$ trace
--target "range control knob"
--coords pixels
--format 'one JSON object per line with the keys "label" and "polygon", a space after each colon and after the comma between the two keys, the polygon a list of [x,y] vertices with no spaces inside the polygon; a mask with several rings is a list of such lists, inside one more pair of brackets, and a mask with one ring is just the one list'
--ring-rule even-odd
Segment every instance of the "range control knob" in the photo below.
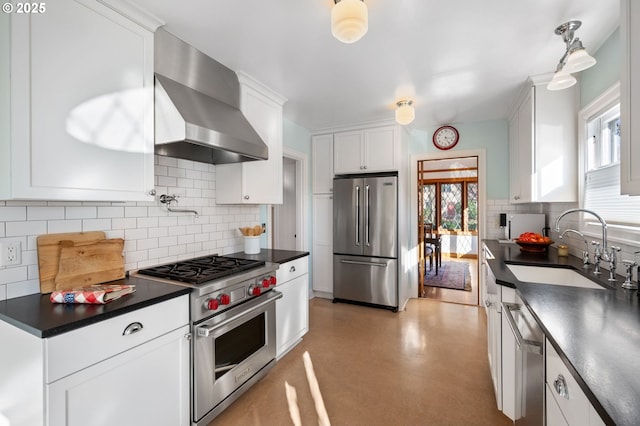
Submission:
{"label": "range control knob", "polygon": [[253,285],[249,287],[249,295],[254,296],[259,296],[261,293],[261,289],[259,286],[255,286]]}
{"label": "range control knob", "polygon": [[219,301],[216,299],[210,298],[212,299],[208,299],[205,303],[205,309],[213,311],[218,309],[219,305]]}
{"label": "range control knob", "polygon": [[221,294],[218,298],[220,304],[225,305],[229,305],[230,303],[230,295],[226,294]]}
{"label": "range control knob", "polygon": [[268,288],[270,286],[270,282],[269,278],[264,278],[262,281],[262,287],[264,288]]}
{"label": "range control knob", "polygon": [[271,286],[275,286],[277,282],[276,276],[270,276],[269,281],[269,282]]}

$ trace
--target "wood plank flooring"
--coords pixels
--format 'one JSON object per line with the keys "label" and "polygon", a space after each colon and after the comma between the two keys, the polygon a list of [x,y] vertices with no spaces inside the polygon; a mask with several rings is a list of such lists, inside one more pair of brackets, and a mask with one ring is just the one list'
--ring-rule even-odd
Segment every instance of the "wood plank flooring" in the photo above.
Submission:
{"label": "wood plank flooring", "polygon": [[[317,298],[310,300],[310,330],[301,343],[281,359],[268,374],[215,419],[210,425],[292,425],[290,411],[298,411],[302,425],[320,425],[302,355],[307,352],[313,365],[313,370],[330,423],[336,425],[510,425],[510,421],[497,410],[488,366],[486,346],[486,317],[482,308],[422,299],[411,299],[405,312],[395,313],[379,309],[341,303],[335,304],[328,300]],[[295,397],[291,403],[287,402],[285,385]]]}

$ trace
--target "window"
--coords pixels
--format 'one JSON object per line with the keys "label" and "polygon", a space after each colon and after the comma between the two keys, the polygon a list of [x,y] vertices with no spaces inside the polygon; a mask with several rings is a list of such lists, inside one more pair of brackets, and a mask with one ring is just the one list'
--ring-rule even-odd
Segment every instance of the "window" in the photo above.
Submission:
{"label": "window", "polygon": [[[640,197],[620,195],[620,97],[619,84],[617,84],[587,106],[579,113],[579,133],[581,160],[581,170],[584,178],[581,187],[581,207],[594,211],[604,218],[607,223],[610,235],[628,239],[630,233],[640,233]],[[597,235],[601,233],[601,225],[585,214],[585,221],[581,221],[581,231]]]}

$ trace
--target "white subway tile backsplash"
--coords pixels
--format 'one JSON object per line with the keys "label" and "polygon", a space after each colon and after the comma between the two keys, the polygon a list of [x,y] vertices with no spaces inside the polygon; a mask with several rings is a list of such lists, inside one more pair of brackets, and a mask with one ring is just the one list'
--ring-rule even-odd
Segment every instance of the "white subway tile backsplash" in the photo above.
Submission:
{"label": "white subway tile backsplash", "polygon": [[52,233],[82,232],[82,220],[55,220],[47,222],[47,233],[51,234]]}
{"label": "white subway tile backsplash", "polygon": [[176,185],[177,187],[177,180],[175,177],[161,176],[156,176],[156,181],[158,185],[170,187],[171,186],[175,187]]}
{"label": "white subway tile backsplash", "polygon": [[97,218],[97,206],[85,206],[79,207],[72,206],[65,208],[65,217],[67,220],[74,219],[88,219]]}
{"label": "white subway tile backsplash", "polygon": [[44,234],[48,233],[47,230],[47,221],[25,221],[23,222],[6,222],[6,237],[34,235]]}
{"label": "white subway tile backsplash", "polygon": [[111,225],[113,230],[118,230],[133,229],[137,227],[137,218],[115,218],[111,220]]}
{"label": "white subway tile backsplash", "polygon": [[259,222],[259,206],[217,206],[215,202],[215,165],[167,157],[155,156],[155,174],[156,190],[158,194],[179,195],[179,201],[173,207],[197,210],[199,214],[197,218],[191,213],[170,213],[157,199],[153,202],[120,202],[0,201],[0,238],[19,238],[22,242],[22,265],[15,267],[0,267],[0,300],[39,292],[36,236],[53,233],[82,232],[97,230],[105,231],[107,238],[124,238],[125,270],[133,270],[188,258],[213,254],[229,254],[243,249],[242,239],[232,231],[238,227],[252,225]]}
{"label": "white subway tile backsplash", "polygon": [[98,218],[123,218],[124,216],[125,206],[112,206],[110,207],[99,207],[97,210]]}
{"label": "white subway tile backsplash", "polygon": [[9,221],[22,221],[27,220],[27,209],[24,205],[19,207],[0,207],[0,221],[4,222]]}
{"label": "white subway tile backsplash", "polygon": [[15,267],[7,267],[3,269],[0,269],[0,284],[8,284],[14,282],[23,281],[28,279],[28,268],[25,266],[17,266]]}
{"label": "white subway tile backsplash", "polygon": [[103,230],[101,231],[111,230],[111,219],[83,219],[82,222],[82,232],[94,231],[98,231]]}
{"label": "white subway tile backsplash", "polygon": [[136,249],[139,250],[143,250],[154,249],[159,247],[159,239],[157,238],[146,238],[142,239],[133,240],[136,241]]}
{"label": "white subway tile backsplash", "polygon": [[127,206],[129,207],[125,207],[124,213],[124,217],[147,217],[148,215],[148,208],[143,206]]}
{"label": "white subway tile backsplash", "polygon": [[172,157],[158,156],[155,159],[156,164],[173,167],[177,167],[178,161],[178,159]]}
{"label": "white subway tile backsplash", "polygon": [[169,236],[167,237],[163,237],[158,239],[158,246],[161,247],[169,247],[177,245],[177,237],[175,236]]}
{"label": "white subway tile backsplash", "polygon": [[36,206],[34,207],[27,207],[27,220],[31,221],[42,220],[48,220],[65,219],[65,211],[64,207],[52,207]]}
{"label": "white subway tile backsplash", "polygon": [[6,288],[7,290],[7,298],[14,298],[36,293],[40,293],[40,284],[38,279],[32,279],[34,280],[29,280],[7,284]]}

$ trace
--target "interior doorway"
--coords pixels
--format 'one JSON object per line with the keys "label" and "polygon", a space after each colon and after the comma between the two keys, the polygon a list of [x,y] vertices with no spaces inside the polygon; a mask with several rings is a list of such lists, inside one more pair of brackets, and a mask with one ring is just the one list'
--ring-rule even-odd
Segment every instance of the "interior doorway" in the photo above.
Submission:
{"label": "interior doorway", "polygon": [[449,302],[477,305],[479,294],[478,254],[479,250],[479,167],[478,156],[471,156],[417,160],[417,187],[418,195],[417,224],[419,264],[418,290],[419,296]]}
{"label": "interior doorway", "polygon": [[272,231],[271,247],[275,249],[286,250],[308,251],[306,238],[308,193],[307,188],[307,170],[308,160],[305,154],[285,147],[283,159],[283,204],[273,205],[269,211],[271,218]]}

